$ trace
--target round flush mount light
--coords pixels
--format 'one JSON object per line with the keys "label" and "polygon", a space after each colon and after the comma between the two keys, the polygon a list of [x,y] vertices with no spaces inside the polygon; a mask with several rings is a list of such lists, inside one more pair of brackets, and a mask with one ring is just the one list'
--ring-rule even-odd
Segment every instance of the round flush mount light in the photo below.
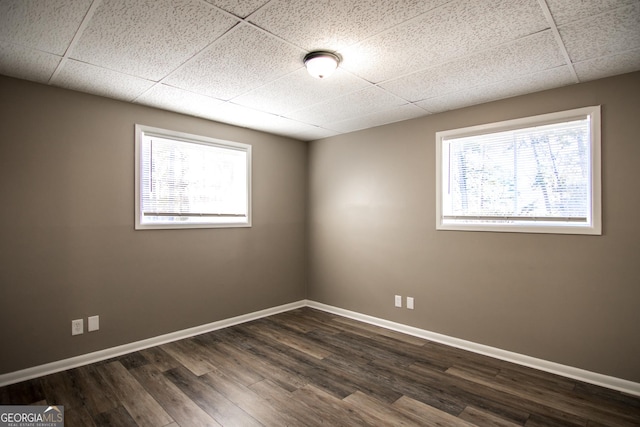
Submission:
{"label": "round flush mount light", "polygon": [[325,51],[315,51],[307,54],[304,58],[304,63],[310,75],[317,78],[322,79],[327,77],[335,71],[340,61],[339,57],[333,53]]}

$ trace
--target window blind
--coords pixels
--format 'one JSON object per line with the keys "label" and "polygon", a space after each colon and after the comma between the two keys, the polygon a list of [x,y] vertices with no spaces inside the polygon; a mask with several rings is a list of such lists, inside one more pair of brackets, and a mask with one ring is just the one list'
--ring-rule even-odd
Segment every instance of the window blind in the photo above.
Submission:
{"label": "window blind", "polygon": [[590,117],[586,117],[565,122],[485,134],[443,139],[442,145],[444,181],[442,214],[444,220],[525,221],[550,221],[585,222],[589,221],[591,203],[590,198],[591,169],[590,146]]}
{"label": "window blind", "polygon": [[213,217],[246,218],[248,211],[247,184],[247,151],[240,148],[225,147],[202,143],[166,138],[145,134],[142,140],[141,153],[141,208],[142,222],[162,221],[207,222]]}

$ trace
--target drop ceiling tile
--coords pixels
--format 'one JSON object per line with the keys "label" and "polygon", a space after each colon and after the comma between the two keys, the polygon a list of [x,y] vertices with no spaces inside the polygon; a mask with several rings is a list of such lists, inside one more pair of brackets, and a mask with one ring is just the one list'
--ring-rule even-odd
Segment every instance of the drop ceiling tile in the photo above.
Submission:
{"label": "drop ceiling tile", "polygon": [[551,31],[547,30],[498,47],[489,49],[466,57],[393,80],[379,85],[394,94],[413,102],[490,83],[557,67],[565,63],[563,56]]}
{"label": "drop ceiling tile", "polygon": [[230,124],[280,135],[300,138],[304,135],[309,138],[319,138],[328,136],[332,136],[336,132],[329,130],[292,120],[287,118],[263,112],[229,102],[225,102],[209,111],[206,115],[208,119]]}
{"label": "drop ceiling tile", "polygon": [[428,111],[435,113],[461,108],[506,98],[540,91],[575,83],[571,73],[567,66],[564,66],[544,71],[535,74],[484,86],[480,86],[462,91],[424,100],[415,104]]}
{"label": "drop ceiling tile", "polygon": [[327,129],[323,127],[311,125],[279,116],[272,116],[267,119],[259,122],[256,124],[252,123],[250,128],[273,134],[285,136],[296,139],[306,141],[325,138],[339,134],[332,130]]}
{"label": "drop ceiling tile", "polygon": [[55,55],[5,42],[0,41],[0,74],[33,81],[41,83],[47,83],[54,72],[58,64],[62,58]]}
{"label": "drop ceiling tile", "polygon": [[377,83],[446,62],[488,47],[494,46],[547,29],[548,25],[540,7],[536,1],[526,0],[514,0],[510,1],[488,0],[484,1],[458,0],[431,11],[405,25],[399,26],[350,47],[340,52],[343,57],[344,68],[370,81]]}
{"label": "drop ceiling tile", "polygon": [[338,51],[359,41],[445,3],[449,0],[344,0],[339,1],[297,0],[274,0],[250,17],[250,21],[272,33],[308,50],[324,49]]}
{"label": "drop ceiling tile", "polygon": [[285,115],[289,112],[296,110],[359,90],[369,85],[367,82],[339,68],[328,79],[318,79],[309,75],[305,68],[300,69],[282,78],[267,84],[257,89],[233,99],[233,102],[276,114]]}
{"label": "drop ceiling tile", "polygon": [[269,121],[278,117],[274,115],[246,107],[235,104],[231,102],[223,102],[223,103],[210,110],[205,117],[209,119],[242,127],[253,128],[253,124],[268,123]]}
{"label": "drop ceiling tile", "polygon": [[[46,83],[53,74],[52,84],[306,140],[315,139],[398,120],[421,113],[418,106],[432,113],[574,83],[570,68],[565,66],[541,9],[543,0],[245,0],[0,0],[0,73]],[[581,81],[640,70],[640,0],[546,0]],[[327,81],[309,80],[301,63],[305,53],[312,49],[337,50],[343,60],[338,72]]]}
{"label": "drop ceiling tile", "polygon": [[244,18],[248,16],[253,12],[268,2],[270,0],[244,0],[240,1],[234,0],[205,0],[208,2],[222,9],[239,17]]}
{"label": "drop ceiling tile", "polygon": [[62,69],[51,83],[56,86],[116,99],[127,101],[131,101],[139,96],[153,85],[153,82],[80,62],[72,60],[66,60]]}
{"label": "drop ceiling tile", "polygon": [[571,22],[583,19],[624,6],[636,3],[639,0],[545,0],[548,6],[556,25],[561,26]]}
{"label": "drop ceiling tile", "polygon": [[248,25],[243,25],[234,29],[216,42],[202,54],[168,77],[164,82],[173,86],[221,99],[228,100],[302,67],[304,52],[265,33]]}
{"label": "drop ceiling tile", "polygon": [[128,74],[158,81],[170,72],[234,26],[238,21],[208,4],[195,0],[103,0],[95,12],[91,20],[71,54],[71,58]]}
{"label": "drop ceiling tile", "polygon": [[224,102],[223,101],[161,84],[154,86],[135,100],[138,103],[158,108],[170,110],[190,115],[201,117],[206,117],[209,112]]}
{"label": "drop ceiling tile", "polygon": [[575,22],[558,28],[563,41],[573,62],[578,62],[593,58],[615,54],[640,47],[640,1],[633,5],[621,8],[587,19]]}
{"label": "drop ceiling tile", "polygon": [[585,61],[574,64],[575,69],[580,81],[584,81],[593,80],[606,77],[640,70],[640,49],[636,49],[607,57],[603,57]]}
{"label": "drop ceiling tile", "polygon": [[303,141],[312,141],[327,138],[338,135],[340,134],[338,132],[320,127],[310,127],[306,130],[303,130],[291,133],[289,136],[296,139]]}
{"label": "drop ceiling tile", "polygon": [[327,123],[336,122],[374,113],[382,110],[386,110],[406,104],[406,101],[391,94],[378,87],[373,87],[345,95],[314,106],[293,112],[286,116],[308,123],[321,126]]}
{"label": "drop ceiling tile", "polygon": [[12,42],[61,56],[65,53],[91,4],[91,0],[2,0],[0,4],[0,40]]}
{"label": "drop ceiling tile", "polygon": [[374,127],[424,116],[429,114],[427,111],[412,104],[407,104],[400,107],[389,110],[380,111],[372,114],[332,123],[326,123],[326,127],[343,133],[355,131]]}

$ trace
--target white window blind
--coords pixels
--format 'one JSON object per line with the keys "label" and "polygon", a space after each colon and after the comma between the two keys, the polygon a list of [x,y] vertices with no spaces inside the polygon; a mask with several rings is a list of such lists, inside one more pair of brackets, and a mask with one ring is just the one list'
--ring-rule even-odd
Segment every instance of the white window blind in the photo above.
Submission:
{"label": "white window blind", "polygon": [[600,109],[595,107],[513,121],[438,133],[437,137],[439,169],[438,228],[504,231],[555,232],[599,234],[599,184],[596,179],[599,175],[599,130],[593,120],[600,122],[594,113]]}
{"label": "white window blind", "polygon": [[156,129],[140,127],[138,138],[137,186],[138,191],[137,228],[165,228],[238,226],[249,225],[250,202],[249,189],[250,146]]}

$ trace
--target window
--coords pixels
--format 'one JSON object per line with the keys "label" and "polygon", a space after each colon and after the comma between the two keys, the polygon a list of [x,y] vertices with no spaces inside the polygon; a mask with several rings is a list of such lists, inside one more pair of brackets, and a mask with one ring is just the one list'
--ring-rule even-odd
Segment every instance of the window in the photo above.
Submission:
{"label": "window", "polygon": [[600,171],[600,106],[593,106],[562,112],[436,133],[437,230],[451,230],[580,234],[601,234]]}
{"label": "window", "polygon": [[136,124],[136,168],[135,172],[136,186],[136,229],[179,228],[251,227],[251,186],[250,182],[251,164],[251,145],[242,144],[144,126]]}

